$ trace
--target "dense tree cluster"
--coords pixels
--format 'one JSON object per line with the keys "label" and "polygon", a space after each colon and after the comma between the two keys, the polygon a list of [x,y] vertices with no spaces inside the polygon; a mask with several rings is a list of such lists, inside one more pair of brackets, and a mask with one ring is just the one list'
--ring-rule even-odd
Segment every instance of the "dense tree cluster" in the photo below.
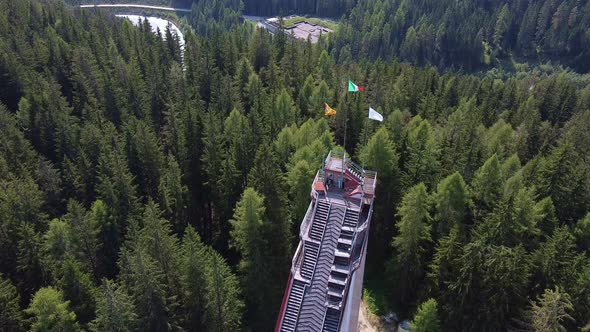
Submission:
{"label": "dense tree cluster", "polygon": [[[588,77],[561,70],[523,72],[508,78],[492,72],[479,76],[445,73],[396,62],[335,61],[326,39],[316,44],[271,34],[235,19],[239,9],[224,11],[215,0],[195,12],[219,14],[208,24],[193,23],[194,32],[186,30],[184,49],[170,30],[153,33],[147,20],[138,27],[102,11],[71,9],[59,1],[0,0],[0,263],[0,330],[71,331],[153,331],[176,330],[205,331],[270,330],[275,324],[300,224],[308,205],[310,185],[328,150],[345,148],[360,163],[380,173],[368,256],[367,277],[382,280],[384,303],[403,316],[412,317],[415,330],[495,331],[516,328],[539,330],[583,327],[590,316],[590,163],[590,88]],[[381,124],[366,123],[366,104],[374,105],[387,119]],[[344,87],[349,78],[368,88],[361,94],[346,94]],[[323,117],[323,102],[333,105],[338,115],[328,120]]]}
{"label": "dense tree cluster", "polygon": [[296,14],[301,15],[312,15],[322,17],[329,17],[338,18],[353,8],[357,0],[301,0],[297,1],[289,0],[232,0],[230,1],[222,0],[127,0],[122,2],[119,0],[65,0],[66,2],[74,5],[87,4],[105,4],[112,3],[143,4],[161,6],[171,6],[175,8],[184,8],[191,9],[193,6],[214,8],[222,5],[229,10],[235,10],[237,7],[243,9],[245,14],[249,15],[264,16],[271,16]]}
{"label": "dense tree cluster", "polygon": [[417,64],[432,64],[440,68],[455,67],[470,70],[492,65],[507,57],[525,58],[534,61],[556,60],[586,72],[590,70],[587,59],[590,54],[590,36],[588,32],[590,25],[590,3],[571,0],[541,0],[525,1],[491,0],[487,1],[473,0],[438,0],[361,0],[344,18],[338,32],[334,53],[342,63],[351,58],[361,59],[366,57],[388,59],[395,57]]}

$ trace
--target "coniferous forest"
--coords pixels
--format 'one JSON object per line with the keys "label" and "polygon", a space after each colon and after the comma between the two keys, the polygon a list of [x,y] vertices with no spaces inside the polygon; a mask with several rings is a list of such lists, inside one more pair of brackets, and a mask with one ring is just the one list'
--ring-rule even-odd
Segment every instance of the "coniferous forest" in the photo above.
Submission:
{"label": "coniferous forest", "polygon": [[[338,31],[315,43],[291,38],[279,29],[274,35],[240,18],[243,10],[255,14],[297,11],[322,16],[322,12],[288,6],[319,6],[331,1],[272,2],[276,7],[263,6],[264,1],[196,0],[183,23],[185,47],[169,29],[153,34],[147,20],[137,27],[105,10],[81,10],[59,0],[0,0],[0,331],[273,331],[314,177],[329,149],[344,150],[354,159],[379,174],[366,266],[364,300],[374,315],[396,312],[400,319],[410,319],[412,331],[590,331],[590,130],[590,8],[587,2],[566,0],[526,1],[425,1],[385,0],[334,1],[331,16],[342,16]],[[385,116],[384,122],[367,122],[368,104]],[[499,64],[512,55],[522,63],[509,72]],[[346,94],[348,79],[366,88],[362,93]],[[335,117],[324,117],[324,102],[338,111]]]}

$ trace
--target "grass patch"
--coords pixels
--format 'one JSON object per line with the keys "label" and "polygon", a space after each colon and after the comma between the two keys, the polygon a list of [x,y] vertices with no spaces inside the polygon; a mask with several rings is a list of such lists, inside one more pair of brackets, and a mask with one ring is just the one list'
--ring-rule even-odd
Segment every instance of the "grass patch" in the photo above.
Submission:
{"label": "grass patch", "polygon": [[297,23],[304,21],[306,21],[310,23],[316,24],[334,31],[336,31],[338,27],[338,23],[321,19],[320,18],[306,17],[300,16],[297,16],[284,20],[284,25],[285,27],[289,27]]}
{"label": "grass patch", "polygon": [[365,279],[365,284],[363,290],[363,299],[365,302],[369,311],[373,314],[380,317],[386,315],[390,310],[390,308],[387,299],[387,293],[386,288],[384,284],[381,280],[371,279]]}

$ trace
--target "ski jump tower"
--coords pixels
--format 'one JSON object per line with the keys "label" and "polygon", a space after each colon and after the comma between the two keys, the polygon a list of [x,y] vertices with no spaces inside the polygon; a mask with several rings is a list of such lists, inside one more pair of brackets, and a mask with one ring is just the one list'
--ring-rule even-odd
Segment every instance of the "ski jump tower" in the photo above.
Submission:
{"label": "ski jump tower", "polygon": [[369,228],[372,212],[377,176],[376,172],[366,170],[346,158],[341,152],[331,151],[326,158],[322,168],[318,171],[311,188],[311,202],[300,228],[300,241],[292,261],[290,274],[274,332],[317,332],[321,331],[334,332],[357,332],[359,308],[361,297]]}

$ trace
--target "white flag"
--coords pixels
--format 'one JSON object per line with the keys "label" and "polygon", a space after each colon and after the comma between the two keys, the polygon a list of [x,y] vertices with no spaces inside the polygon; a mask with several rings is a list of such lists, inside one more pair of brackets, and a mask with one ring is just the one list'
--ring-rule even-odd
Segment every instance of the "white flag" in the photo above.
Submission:
{"label": "white flag", "polygon": [[369,108],[369,119],[375,120],[381,122],[383,121],[383,116],[372,108],[370,106]]}

